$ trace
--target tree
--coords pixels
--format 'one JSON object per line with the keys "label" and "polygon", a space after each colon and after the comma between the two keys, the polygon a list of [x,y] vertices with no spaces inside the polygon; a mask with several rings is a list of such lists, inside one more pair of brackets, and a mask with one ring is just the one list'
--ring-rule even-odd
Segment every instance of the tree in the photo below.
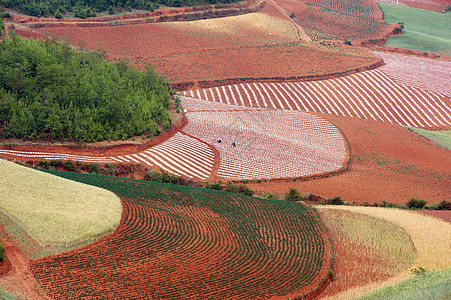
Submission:
{"label": "tree", "polygon": [[425,206],[427,202],[426,200],[413,197],[409,199],[409,201],[405,204],[410,208],[417,209],[421,209]]}
{"label": "tree", "polygon": [[285,195],[285,200],[290,201],[299,201],[301,200],[301,196],[297,189],[290,188],[288,193],[286,194]]}
{"label": "tree", "polygon": [[57,9],[57,11],[55,13],[55,18],[58,19],[62,19],[63,16],[62,15],[59,9]]}

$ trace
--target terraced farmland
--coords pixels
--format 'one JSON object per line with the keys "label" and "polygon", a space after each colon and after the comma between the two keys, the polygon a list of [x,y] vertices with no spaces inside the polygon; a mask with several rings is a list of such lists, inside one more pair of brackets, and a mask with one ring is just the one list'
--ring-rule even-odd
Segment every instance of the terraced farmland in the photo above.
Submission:
{"label": "terraced farmland", "polygon": [[372,51],[371,54],[384,60],[385,65],[378,69],[401,84],[419,88],[442,94],[451,97],[451,90],[449,80],[451,77],[451,62],[423,58],[411,56],[387,53]]}
{"label": "terraced farmland", "polygon": [[291,297],[295,295],[308,293],[320,285],[329,267],[330,247],[325,233],[314,212],[300,203],[280,201],[271,201],[222,192],[94,175],[48,171],[57,175],[111,190],[122,199],[124,211],[121,223],[113,235],[82,249],[59,255],[31,261],[32,273],[50,297],[56,299],[85,298],[160,298],[171,299],[222,298],[259,299],[275,297]]}
{"label": "terraced farmland", "polygon": [[440,93],[424,90],[420,88],[404,85],[395,81],[380,70],[371,70],[347,76],[322,81],[273,83],[261,82],[240,84],[196,90],[183,91],[184,95],[195,97],[208,101],[218,102],[240,106],[253,106],[326,113],[335,115],[377,120],[403,126],[422,128],[433,128],[451,126],[451,101],[449,97]]}
{"label": "terraced farmland", "polygon": [[[318,116],[302,112],[262,109],[250,109],[238,110],[234,106],[217,103],[212,111],[188,111],[187,115],[189,122],[184,131],[212,145],[219,151],[220,161],[217,176],[221,178],[232,179],[252,179],[292,177],[305,176],[336,171],[344,166],[348,157],[346,143],[338,129],[329,122]],[[197,107],[203,108],[199,100],[183,97],[181,106],[193,109]],[[222,106],[222,110],[217,109]]]}
{"label": "terraced farmland", "polygon": [[214,154],[210,147],[204,143],[182,133],[176,133],[172,138],[158,145],[138,153],[133,153],[128,155],[116,156],[99,156],[73,155],[61,153],[34,152],[0,149],[0,155],[10,158],[25,160],[29,159],[32,160],[70,160],[91,163],[133,163],[142,164],[149,167],[161,168],[172,173],[185,176],[189,178],[196,178],[205,179],[210,177],[213,168],[214,160]]}

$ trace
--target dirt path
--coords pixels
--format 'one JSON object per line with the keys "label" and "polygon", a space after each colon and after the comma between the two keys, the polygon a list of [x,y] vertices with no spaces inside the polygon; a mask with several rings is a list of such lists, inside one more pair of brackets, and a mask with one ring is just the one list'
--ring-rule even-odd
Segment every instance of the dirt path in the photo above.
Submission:
{"label": "dirt path", "polygon": [[0,285],[7,287],[9,286],[14,287],[14,292],[19,294],[26,299],[41,300],[46,299],[50,299],[41,289],[39,285],[33,276],[29,267],[29,263],[15,244],[9,239],[2,225],[0,229],[1,240],[4,247],[7,258],[11,265],[10,271],[0,277]]}
{"label": "dirt path", "polygon": [[291,18],[290,17],[286,11],[277,3],[273,0],[269,0],[284,16],[294,25],[297,30],[299,38],[304,41],[311,41],[311,38],[305,33],[304,29]]}

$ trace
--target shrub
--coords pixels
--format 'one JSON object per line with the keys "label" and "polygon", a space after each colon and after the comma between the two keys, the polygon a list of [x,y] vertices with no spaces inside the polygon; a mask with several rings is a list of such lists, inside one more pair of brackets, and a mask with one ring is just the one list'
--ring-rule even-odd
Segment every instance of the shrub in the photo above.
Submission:
{"label": "shrub", "polygon": [[90,163],[89,166],[89,173],[97,173],[95,174],[99,173],[100,169],[100,165],[97,163]]}
{"label": "shrub", "polygon": [[290,201],[299,201],[301,200],[301,196],[297,189],[290,188],[288,193],[285,194],[285,200]]}
{"label": "shrub", "polygon": [[58,19],[62,19],[62,15],[59,9],[57,9],[57,11],[55,13],[55,18]]}
{"label": "shrub", "polygon": [[443,201],[438,204],[437,209],[438,210],[451,210],[451,202],[443,200]]}
{"label": "shrub", "polygon": [[222,184],[221,180],[217,180],[219,181],[214,182],[211,184],[207,181],[205,184],[205,188],[219,190],[223,189],[222,188]]}
{"label": "shrub", "polygon": [[50,168],[50,162],[48,161],[39,160],[38,164],[37,165],[39,168],[48,169]]}
{"label": "shrub", "polygon": [[241,183],[237,185],[232,182],[228,181],[224,189],[227,191],[231,192],[238,193],[250,196],[254,195],[253,194],[253,190]]}
{"label": "shrub", "polygon": [[63,165],[63,164],[62,160],[51,160],[50,162],[50,166],[55,168],[62,167]]}
{"label": "shrub", "polygon": [[351,41],[347,40],[346,41],[345,39],[344,44],[347,45],[351,46],[352,45]]}
{"label": "shrub", "polygon": [[296,19],[296,16],[294,12],[290,14],[290,18],[294,19],[295,17]]}
{"label": "shrub", "polygon": [[327,204],[332,205],[345,205],[345,202],[340,198],[342,197],[337,196],[335,197],[327,200]]}
{"label": "shrub", "polygon": [[412,197],[412,199],[411,197],[407,203],[406,202],[407,207],[415,209],[421,209],[426,205],[427,201],[423,199],[419,199]]}
{"label": "shrub", "polygon": [[334,281],[335,277],[334,272],[332,270],[328,270],[327,274],[331,281]]}
{"label": "shrub", "polygon": [[266,195],[265,194],[264,198],[270,200],[274,200],[275,198],[273,194],[271,193],[270,193]]}
{"label": "shrub", "polygon": [[427,270],[421,267],[416,267],[418,268],[414,268],[410,270],[412,274],[416,275],[420,275],[425,273],[426,271],[427,273]]}
{"label": "shrub", "polygon": [[5,256],[5,249],[0,240],[0,261],[3,261]]}
{"label": "shrub", "polygon": [[158,182],[168,183],[173,184],[177,184],[179,180],[177,175],[171,174],[169,172],[162,169],[161,168],[159,172],[157,171],[153,171],[149,169],[145,174],[144,176],[144,180]]}

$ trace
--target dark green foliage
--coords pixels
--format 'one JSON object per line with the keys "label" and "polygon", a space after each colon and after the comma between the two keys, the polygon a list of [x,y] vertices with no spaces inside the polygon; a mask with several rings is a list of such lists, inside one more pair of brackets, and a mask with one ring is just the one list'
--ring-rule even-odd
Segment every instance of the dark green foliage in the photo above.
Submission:
{"label": "dark green foliage", "polygon": [[2,16],[0,12],[0,37],[2,36],[4,28],[3,16]]}
{"label": "dark green foliage", "polygon": [[5,249],[0,240],[0,261],[3,261],[5,256]]}
{"label": "dark green foliage", "polygon": [[286,194],[285,195],[285,200],[292,201],[299,201],[301,200],[301,196],[297,189],[290,188],[288,193]]}
{"label": "dark green foliage", "polygon": [[235,193],[238,193],[250,196],[254,195],[253,194],[253,190],[241,183],[239,184],[233,184],[235,183],[228,181],[224,189],[227,191]]}
{"label": "dark green foliage", "polygon": [[69,171],[74,171],[75,169],[75,163],[73,161],[69,160],[64,163],[65,168]]}
{"label": "dark green foliage", "polygon": [[412,197],[412,199],[411,197],[407,203],[406,202],[407,207],[415,209],[421,209],[426,205],[427,201],[423,199],[419,199]]}
{"label": "dark green foliage", "polygon": [[217,180],[219,181],[214,182],[211,184],[207,181],[205,184],[205,188],[209,189],[220,190],[222,189],[222,184],[221,180]]}
{"label": "dark green foliage", "polygon": [[451,210],[451,202],[443,200],[443,201],[438,204],[437,209],[438,210]]}
{"label": "dark green foliage", "polygon": [[62,15],[59,9],[57,9],[57,11],[55,13],[55,18],[58,19],[62,19]]}
{"label": "dark green foliage", "polygon": [[422,267],[419,267],[411,269],[411,273],[415,275],[421,275],[425,273],[426,272],[428,271],[424,268]]}
{"label": "dark green foliage", "polygon": [[341,199],[342,198],[338,196],[331,199],[328,199],[327,202],[328,205],[345,205],[345,202]]}
{"label": "dark green foliage", "polygon": [[66,43],[61,44],[55,40],[36,41],[23,39],[14,34],[10,39],[0,40],[0,138],[30,138],[48,140],[74,140],[78,142],[91,142],[103,140],[116,140],[144,134],[155,136],[161,132],[160,126],[167,130],[171,123],[167,108],[169,108],[170,90],[168,83],[154,72],[153,68],[148,65],[142,73],[124,61],[112,63],[104,60],[101,53],[85,51],[81,53],[74,50]]}
{"label": "dark green foliage", "polygon": [[168,183],[173,184],[177,184],[178,182],[178,176],[177,176],[166,171],[160,168],[160,172],[149,170],[145,173],[144,178],[145,180],[150,181]]}
{"label": "dark green foliage", "polygon": [[351,46],[352,45],[351,41],[347,40],[346,41],[345,39],[344,44],[347,45]]}
{"label": "dark green foliage", "polygon": [[89,173],[94,173],[98,174],[100,170],[100,165],[97,163],[90,163],[89,166]]}
{"label": "dark green foliage", "polygon": [[152,0],[105,0],[101,1],[81,0],[76,1],[68,0],[43,0],[39,1],[27,0],[3,0],[1,3],[6,7],[18,9],[28,15],[39,17],[40,16],[48,17],[49,15],[56,14],[57,10],[59,10],[63,13],[73,11],[75,17],[81,18],[94,17],[96,16],[96,12],[108,11],[110,14],[114,13],[114,9],[121,12],[123,7],[127,10],[134,9],[141,9],[153,11],[153,10],[158,9],[160,4],[175,7],[199,5],[205,5],[214,4],[218,2],[225,3],[238,2],[238,0]]}

